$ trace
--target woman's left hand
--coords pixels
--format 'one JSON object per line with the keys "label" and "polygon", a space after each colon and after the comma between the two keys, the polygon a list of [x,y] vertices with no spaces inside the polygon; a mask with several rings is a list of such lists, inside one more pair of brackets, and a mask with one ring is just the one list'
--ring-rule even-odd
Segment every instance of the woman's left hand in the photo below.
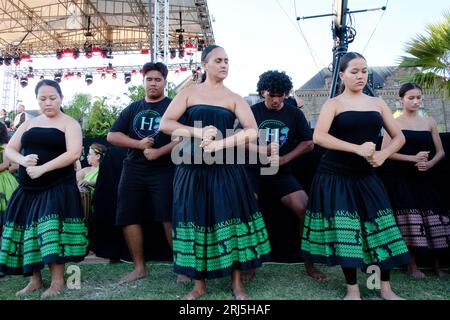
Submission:
{"label": "woman's left hand", "polygon": [[27,173],[30,177],[32,179],[36,179],[42,176],[46,171],[44,167],[42,166],[31,166],[26,168]]}
{"label": "woman's left hand", "polygon": [[428,171],[432,166],[430,162],[431,161],[420,161],[422,162],[418,162],[414,165],[417,167],[418,171]]}

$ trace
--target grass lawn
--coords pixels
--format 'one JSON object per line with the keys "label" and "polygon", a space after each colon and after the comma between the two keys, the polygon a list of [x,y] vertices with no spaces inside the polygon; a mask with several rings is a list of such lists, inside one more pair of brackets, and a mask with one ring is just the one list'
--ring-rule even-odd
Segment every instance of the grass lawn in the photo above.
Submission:
{"label": "grass lawn", "polygon": [[[176,285],[171,263],[148,262],[148,267],[150,271],[150,277],[135,282],[122,285],[117,284],[118,280],[125,274],[132,270],[133,265],[124,263],[106,264],[78,264],[81,271],[81,290],[68,290],[54,299],[74,300],[177,300],[191,290],[192,285]],[[256,277],[245,286],[254,300],[341,300],[345,293],[345,283],[340,267],[319,267],[328,277],[327,281],[323,283],[316,282],[306,275],[303,264],[288,264],[266,263],[263,267],[258,269]],[[393,270],[391,277],[391,281],[394,291],[405,299],[420,300],[450,300],[450,279],[440,279],[433,275],[429,270],[425,270],[427,278],[419,280],[412,279],[402,270]],[[44,289],[31,293],[24,297],[16,298],[14,293],[22,288],[28,283],[28,278],[21,276],[7,276],[0,279],[0,300],[19,299],[39,299],[40,295]],[[233,299],[230,287],[230,278],[207,280],[208,293],[200,300],[229,300]],[[366,287],[367,275],[359,271],[358,279],[362,293],[363,299],[380,300],[376,292]],[[47,267],[43,272],[44,287],[48,287],[50,280],[50,274]]]}

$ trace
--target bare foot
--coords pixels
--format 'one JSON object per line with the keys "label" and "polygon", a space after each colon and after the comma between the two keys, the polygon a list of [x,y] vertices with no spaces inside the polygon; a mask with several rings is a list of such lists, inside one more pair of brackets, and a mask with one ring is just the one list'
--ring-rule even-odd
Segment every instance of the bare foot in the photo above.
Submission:
{"label": "bare foot", "polygon": [[179,284],[188,284],[192,282],[192,279],[184,275],[178,274],[180,275],[177,275],[176,283]]}
{"label": "bare foot", "polygon": [[383,298],[385,300],[405,300],[397,295],[391,290],[387,291],[383,291],[383,289],[380,293],[381,298]]}
{"label": "bare foot", "polygon": [[52,284],[41,296],[42,299],[54,297],[60,294],[64,291],[64,283],[60,284]]}
{"label": "bare foot", "polygon": [[405,300],[394,293],[391,288],[390,283],[391,282],[385,281],[381,281],[381,285],[380,296],[385,300]]}
{"label": "bare foot", "polygon": [[347,285],[347,291],[346,296],[342,299],[345,300],[361,300],[360,291],[358,286],[357,284],[355,285]]}
{"label": "bare foot", "polygon": [[236,300],[250,300],[252,299],[249,294],[248,294],[244,288],[241,288],[237,289],[233,289],[233,295],[234,295]]}
{"label": "bare foot", "polygon": [[240,275],[242,283],[246,283],[250,281],[254,278],[256,271],[255,269],[250,269],[247,271],[243,272],[242,271]]}
{"label": "bare foot", "polygon": [[21,296],[26,294],[40,289],[43,287],[42,280],[32,279],[31,279],[27,286],[21,290],[17,292],[16,291],[16,296]]}
{"label": "bare foot", "polygon": [[327,279],[326,275],[322,273],[318,270],[315,267],[313,263],[309,262],[305,262],[305,266],[306,272],[309,276],[318,281],[323,281]]}
{"label": "bare foot", "polygon": [[414,269],[416,270],[408,270],[408,274],[412,277],[416,279],[422,279],[426,277],[426,275],[418,269]]}
{"label": "bare foot", "polygon": [[449,273],[444,272],[442,269],[433,269],[433,272],[440,278],[448,278],[450,276]]}
{"label": "bare foot", "polygon": [[360,294],[350,293],[347,292],[346,296],[342,299],[345,300],[362,300],[360,296]]}
{"label": "bare foot", "polygon": [[194,289],[183,297],[182,296],[182,300],[196,300],[200,297],[207,293],[207,290],[205,289],[200,289],[194,288]]}
{"label": "bare foot", "polygon": [[148,275],[149,274],[147,269],[140,270],[136,270],[135,268],[135,270],[130,273],[129,273],[120,279],[119,284],[122,284],[134,281],[147,277]]}

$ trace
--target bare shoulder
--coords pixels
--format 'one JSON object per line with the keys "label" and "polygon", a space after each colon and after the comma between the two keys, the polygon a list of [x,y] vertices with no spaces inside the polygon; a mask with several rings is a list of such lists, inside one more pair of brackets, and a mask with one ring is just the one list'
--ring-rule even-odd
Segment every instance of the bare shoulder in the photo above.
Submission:
{"label": "bare shoulder", "polygon": [[65,114],[63,114],[63,121],[64,125],[66,128],[79,129],[81,130],[81,127],[78,121],[71,117]]}
{"label": "bare shoulder", "polygon": [[369,103],[380,108],[381,109],[383,107],[387,107],[387,105],[385,101],[380,97],[377,97],[367,96]]}
{"label": "bare shoulder", "polygon": [[429,117],[424,118],[424,119],[428,125],[430,129],[437,128],[437,124],[436,120],[432,117],[431,116]]}
{"label": "bare shoulder", "polygon": [[334,97],[326,100],[322,106],[321,111],[326,110],[328,111],[333,110],[333,112],[336,112],[341,105],[340,98],[338,97]]}
{"label": "bare shoulder", "polygon": [[369,95],[369,100],[371,104],[372,105],[376,107],[382,114],[387,113],[392,114],[392,112],[390,108],[386,103],[381,97],[370,97]]}
{"label": "bare shoulder", "polygon": [[232,104],[230,107],[236,110],[236,108],[249,107],[248,103],[245,100],[242,96],[234,92],[227,88],[225,88],[225,96],[231,100]]}

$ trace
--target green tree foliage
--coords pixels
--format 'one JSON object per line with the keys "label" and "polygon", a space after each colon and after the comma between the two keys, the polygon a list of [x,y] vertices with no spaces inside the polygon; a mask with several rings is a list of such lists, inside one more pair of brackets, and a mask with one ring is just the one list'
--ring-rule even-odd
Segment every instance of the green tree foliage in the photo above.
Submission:
{"label": "green tree foliage", "polygon": [[113,123],[117,118],[122,108],[118,106],[112,105],[108,105],[106,97],[95,97],[84,127],[83,129],[85,137],[93,137],[106,136],[110,128]]}
{"label": "green tree foliage", "polygon": [[442,20],[436,23],[428,25],[426,31],[427,35],[418,35],[407,43],[405,50],[410,56],[401,56],[400,67],[415,68],[419,71],[406,80],[415,82],[421,85],[425,88],[430,88],[435,89],[445,97],[450,97],[450,12],[445,12]]}
{"label": "green tree foliage", "polygon": [[136,85],[132,85],[128,87],[128,93],[125,94],[132,100],[130,101],[134,102],[139,101],[145,97],[145,90],[142,84],[137,86]]}
{"label": "green tree foliage", "polygon": [[64,106],[64,112],[78,121],[82,126],[83,119],[90,109],[92,104],[92,98],[90,94],[77,93],[68,104]]}
{"label": "green tree foliage", "polygon": [[69,103],[64,106],[64,112],[78,121],[82,128],[83,136],[88,137],[106,136],[112,124],[118,116],[122,108],[118,105],[108,104],[106,98],[95,97],[93,98],[87,94],[77,93]]}

